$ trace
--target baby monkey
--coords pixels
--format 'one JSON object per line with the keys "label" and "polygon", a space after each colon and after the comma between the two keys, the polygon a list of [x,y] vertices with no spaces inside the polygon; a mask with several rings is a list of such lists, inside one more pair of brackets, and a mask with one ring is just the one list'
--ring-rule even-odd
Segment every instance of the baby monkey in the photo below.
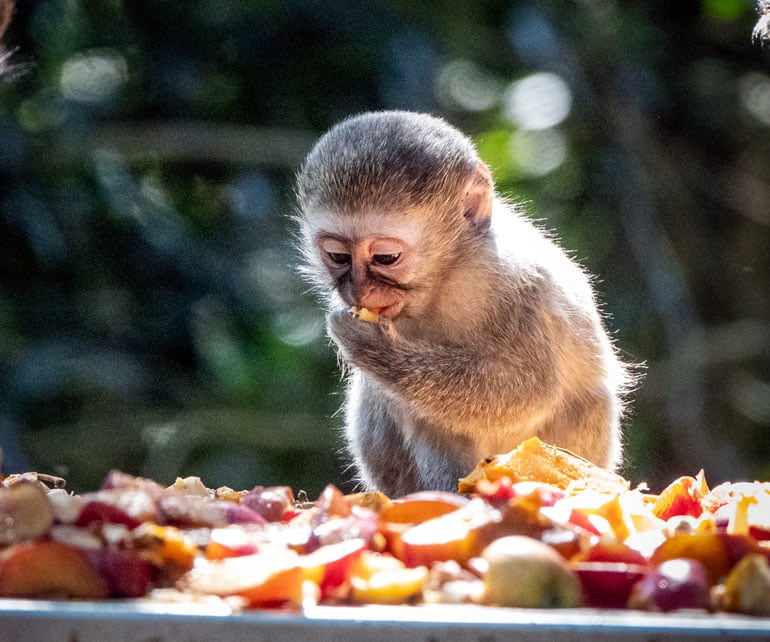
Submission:
{"label": "baby monkey", "polygon": [[[496,194],[492,175],[467,137],[441,119],[423,114],[393,111],[361,114],[337,124],[315,144],[299,173],[297,189],[305,273],[324,298],[329,333],[349,371],[346,396],[346,439],[363,487],[398,496],[424,489],[457,490],[457,481],[488,455],[508,452],[531,435],[574,452],[606,468],[615,468],[621,460],[620,431],[622,396],[629,378],[603,326],[587,276],[571,259],[523,215]],[[377,322],[367,322],[348,313],[352,306],[377,311]]]}

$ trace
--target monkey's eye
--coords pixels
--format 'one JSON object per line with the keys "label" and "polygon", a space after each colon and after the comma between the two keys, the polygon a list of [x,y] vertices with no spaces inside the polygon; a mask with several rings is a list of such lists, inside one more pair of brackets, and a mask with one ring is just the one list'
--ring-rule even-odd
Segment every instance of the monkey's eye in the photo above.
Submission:
{"label": "monkey's eye", "polygon": [[331,262],[337,265],[342,266],[349,265],[351,262],[351,255],[346,253],[336,252],[326,252],[327,256]]}
{"label": "monkey's eye", "polygon": [[401,255],[399,252],[394,254],[374,254],[372,257],[372,262],[377,265],[384,266],[390,266],[396,263],[399,259]]}

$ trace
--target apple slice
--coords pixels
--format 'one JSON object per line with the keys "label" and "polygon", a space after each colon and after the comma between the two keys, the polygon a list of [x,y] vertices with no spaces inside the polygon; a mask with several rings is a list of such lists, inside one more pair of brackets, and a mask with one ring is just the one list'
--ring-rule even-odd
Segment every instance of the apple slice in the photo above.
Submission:
{"label": "apple slice", "polygon": [[6,550],[0,559],[0,597],[31,597],[103,599],[109,596],[109,586],[91,562],[86,552],[76,547],[54,541],[31,541],[18,544]]}

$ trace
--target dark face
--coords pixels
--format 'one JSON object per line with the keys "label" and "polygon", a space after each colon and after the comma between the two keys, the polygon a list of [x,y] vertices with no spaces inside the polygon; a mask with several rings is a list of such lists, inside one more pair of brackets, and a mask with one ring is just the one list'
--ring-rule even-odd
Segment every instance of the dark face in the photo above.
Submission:
{"label": "dark face", "polygon": [[341,298],[349,305],[364,307],[377,311],[383,316],[394,318],[401,312],[407,301],[407,296],[414,273],[414,260],[415,252],[413,244],[404,238],[383,233],[372,233],[365,236],[349,235],[343,230],[322,230],[316,236],[316,246]]}

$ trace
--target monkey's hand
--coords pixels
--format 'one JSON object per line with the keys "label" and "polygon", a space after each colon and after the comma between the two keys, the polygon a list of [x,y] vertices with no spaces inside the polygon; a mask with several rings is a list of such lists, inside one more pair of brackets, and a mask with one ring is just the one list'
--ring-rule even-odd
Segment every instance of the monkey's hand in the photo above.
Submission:
{"label": "monkey's hand", "polygon": [[327,326],[331,337],[337,345],[341,355],[347,361],[368,370],[367,366],[373,359],[379,361],[387,358],[388,352],[400,338],[392,320],[386,317],[380,316],[376,324],[355,318],[348,310],[331,312],[327,316]]}

